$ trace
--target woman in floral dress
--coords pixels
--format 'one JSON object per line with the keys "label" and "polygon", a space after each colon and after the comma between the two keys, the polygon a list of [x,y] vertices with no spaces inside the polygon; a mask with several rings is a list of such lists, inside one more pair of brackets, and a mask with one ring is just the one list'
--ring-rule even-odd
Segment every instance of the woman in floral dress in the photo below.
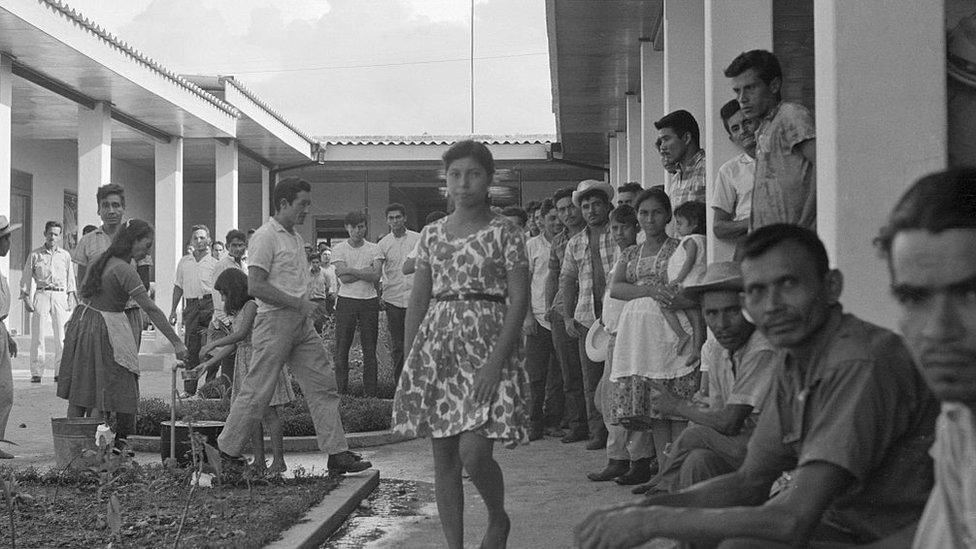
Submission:
{"label": "woman in floral dress", "polygon": [[[678,247],[679,241],[666,235],[665,228],[672,216],[670,200],[662,190],[650,189],[638,198],[638,219],[645,235],[645,243],[632,246],[623,252],[612,274],[611,297],[627,301],[620,316],[610,378],[614,385],[611,409],[611,420],[629,429],[650,429],[658,459],[663,459],[665,447],[688,425],[683,418],[664,416],[650,407],[650,396],[658,383],[679,396],[690,400],[700,386],[699,361],[690,360],[693,350],[687,349],[679,355],[678,335],[669,326],[662,311],[662,302],[667,302],[668,267]],[[689,334],[692,328],[687,316],[679,311],[679,320]]]}
{"label": "woman in floral dress", "polygon": [[509,445],[527,441],[529,384],[522,355],[520,328],[529,304],[529,277],[524,235],[518,227],[490,211],[489,187],[494,171],[492,154],[482,143],[468,140],[456,143],[443,155],[449,195],[456,206],[452,214],[425,227],[421,233],[413,290],[406,317],[405,346],[410,350],[393,404],[394,430],[409,436],[432,437],[437,505],[448,547],[463,548],[463,508],[462,468],[467,471],[488,508],[488,525],[481,547],[505,547],[511,523],[504,507],[504,487],[501,469],[493,457],[493,443],[498,440]]}

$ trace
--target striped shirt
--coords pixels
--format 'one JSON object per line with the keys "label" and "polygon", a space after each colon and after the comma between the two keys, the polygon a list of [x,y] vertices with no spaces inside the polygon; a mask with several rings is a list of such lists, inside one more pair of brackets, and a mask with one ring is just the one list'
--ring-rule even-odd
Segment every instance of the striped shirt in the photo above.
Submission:
{"label": "striped shirt", "polygon": [[[573,316],[576,321],[589,328],[596,319],[595,306],[593,293],[594,289],[593,268],[589,246],[589,240],[591,229],[588,225],[584,230],[572,236],[567,243],[560,273],[560,287],[564,282],[578,285],[578,296]],[[608,225],[598,239],[600,256],[602,265],[598,267],[603,270],[605,283],[609,284],[612,271],[616,261],[617,248]]]}

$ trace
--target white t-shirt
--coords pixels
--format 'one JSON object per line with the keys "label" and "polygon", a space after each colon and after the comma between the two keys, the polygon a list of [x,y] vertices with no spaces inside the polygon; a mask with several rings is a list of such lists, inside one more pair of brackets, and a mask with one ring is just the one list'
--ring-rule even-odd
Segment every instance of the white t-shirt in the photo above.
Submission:
{"label": "white t-shirt", "polygon": [[406,308],[408,303],[412,289],[413,275],[403,275],[402,267],[410,252],[419,244],[420,238],[419,233],[407,230],[403,236],[398,238],[391,232],[382,238],[377,244],[383,255],[383,272],[382,276],[383,300],[397,307]]}
{"label": "white t-shirt", "polygon": [[[754,158],[742,153],[723,164],[718,171],[712,195],[711,207],[723,210],[733,216],[733,221],[749,220],[751,213],[756,164]],[[735,249],[735,243],[731,241],[722,239],[716,239],[715,261],[724,261],[733,259]]]}
{"label": "white t-shirt", "polygon": [[[350,245],[347,240],[334,246],[331,264],[337,267],[343,265],[349,268],[360,269],[375,267],[376,262],[382,262],[383,254],[378,245],[365,240],[361,247],[355,248]],[[338,292],[339,297],[358,299],[372,299],[378,296],[375,284],[360,279],[350,283],[342,282]]]}

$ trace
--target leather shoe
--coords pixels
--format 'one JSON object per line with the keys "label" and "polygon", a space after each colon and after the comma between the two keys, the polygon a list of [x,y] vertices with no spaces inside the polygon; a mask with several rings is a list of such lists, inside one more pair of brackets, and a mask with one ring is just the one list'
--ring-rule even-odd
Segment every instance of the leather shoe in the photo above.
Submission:
{"label": "leather shoe", "polygon": [[372,467],[370,461],[362,460],[360,456],[348,451],[330,455],[327,462],[327,468],[330,474],[341,474],[361,472]]}
{"label": "leather shoe", "polygon": [[583,441],[588,439],[588,433],[581,431],[571,431],[561,438],[561,442],[566,443],[573,443]]}
{"label": "leather shoe", "polygon": [[[630,468],[625,474],[621,475],[615,479],[616,483],[622,485],[637,485],[647,483],[651,478],[653,474],[651,464],[652,458],[642,458],[631,462]],[[653,469],[657,470],[656,463]]]}
{"label": "leather shoe", "polygon": [[[607,444],[607,436],[603,435],[590,439],[586,446],[586,450],[598,450],[606,448]],[[628,460],[622,460],[626,462]]]}
{"label": "leather shoe", "polygon": [[629,467],[629,460],[620,460],[610,459],[607,464],[607,465],[602,471],[587,473],[586,477],[592,481],[599,482],[612,480],[627,472]]}

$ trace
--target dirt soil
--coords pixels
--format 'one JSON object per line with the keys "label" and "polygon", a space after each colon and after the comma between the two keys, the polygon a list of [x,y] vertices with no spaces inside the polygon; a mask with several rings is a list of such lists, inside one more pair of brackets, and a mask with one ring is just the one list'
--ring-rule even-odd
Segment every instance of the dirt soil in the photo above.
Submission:
{"label": "dirt soil", "polygon": [[[124,548],[147,547],[173,547],[189,489],[189,472],[185,470],[170,471],[158,466],[143,468],[144,474],[130,475],[104,490],[99,499],[98,484],[92,477],[63,479],[60,485],[52,472],[30,479],[30,473],[20,472],[13,520],[17,547],[101,547]],[[338,479],[320,476],[300,476],[294,478],[263,481],[241,486],[218,486],[196,489],[183,526],[179,547],[211,547],[258,548],[275,539],[337,485]],[[0,493],[0,545],[12,546],[9,499]],[[110,494],[115,494],[120,502],[121,524],[116,534],[112,533],[112,517],[106,515]]]}

